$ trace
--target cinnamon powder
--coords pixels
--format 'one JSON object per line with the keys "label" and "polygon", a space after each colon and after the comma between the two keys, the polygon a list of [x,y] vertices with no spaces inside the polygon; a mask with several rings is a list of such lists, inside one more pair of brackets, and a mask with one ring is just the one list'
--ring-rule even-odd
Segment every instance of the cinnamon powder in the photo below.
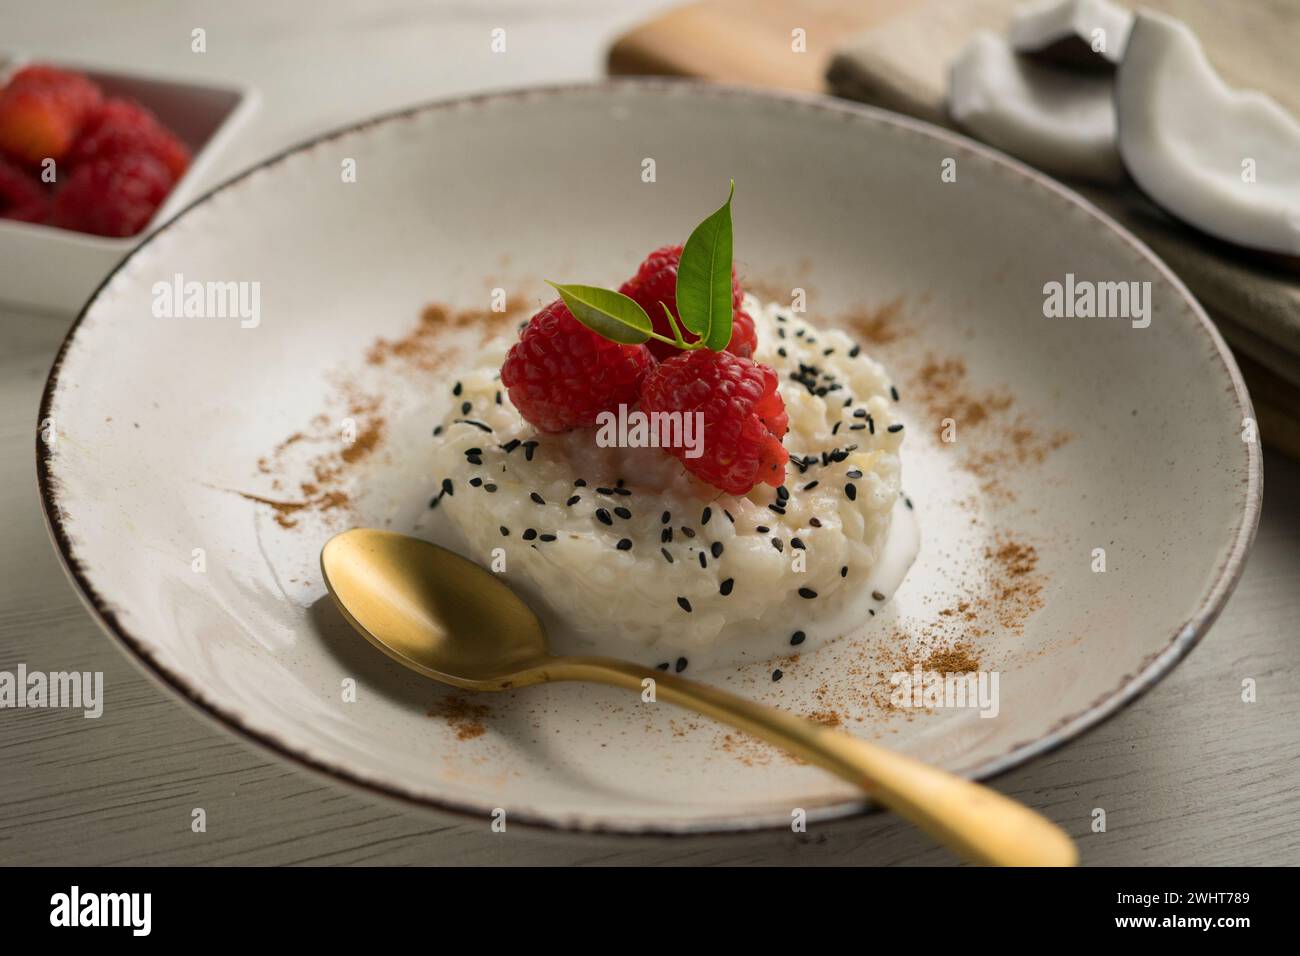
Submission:
{"label": "cinnamon powder", "polygon": [[459,696],[449,696],[438,700],[426,711],[426,716],[440,718],[446,721],[455,732],[458,740],[463,741],[474,739],[484,735],[488,729],[484,721],[493,714],[490,706]]}

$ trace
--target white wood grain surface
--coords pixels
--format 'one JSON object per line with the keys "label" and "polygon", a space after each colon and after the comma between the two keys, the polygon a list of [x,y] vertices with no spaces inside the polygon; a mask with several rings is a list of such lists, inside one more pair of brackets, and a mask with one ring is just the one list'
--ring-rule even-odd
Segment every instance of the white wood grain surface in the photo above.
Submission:
{"label": "white wood grain surface", "polygon": [[[0,710],[0,864],[594,864],[948,864],[952,858],[901,823],[883,814],[816,827],[810,832],[665,840],[573,837],[454,821],[362,796],[270,757],[202,718],[146,678],[91,621],[58,564],[40,515],[33,461],[37,406],[46,373],[69,319],[0,310],[0,668],[103,670],[109,704],[99,721],[65,710]],[[1268,454],[1264,513],[1254,554],[1224,614],[1200,647],[1151,693],[1101,728],[999,781],[998,787],[1045,812],[1077,836],[1086,864],[1300,864],[1300,465]],[[663,4],[661,0],[532,2],[184,2],[167,4],[1,0],[0,44],[24,52],[253,83],[262,93],[262,107],[210,177],[215,181],[273,151],[353,118],[437,97],[480,89],[597,77],[609,38]],[[488,55],[489,30],[507,28],[509,55]],[[189,815],[196,806],[207,810],[208,832],[192,834]],[[190,30],[207,29],[208,53],[190,53]],[[1098,806],[1107,812],[1107,833],[1090,833],[1091,814]],[[1242,679],[1258,682],[1258,703],[1241,702]]]}

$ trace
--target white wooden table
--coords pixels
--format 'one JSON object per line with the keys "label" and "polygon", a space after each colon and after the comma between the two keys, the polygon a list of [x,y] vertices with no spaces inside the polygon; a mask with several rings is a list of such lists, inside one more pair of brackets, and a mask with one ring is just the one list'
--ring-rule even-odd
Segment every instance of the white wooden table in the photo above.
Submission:
{"label": "white wooden table", "polygon": [[[884,814],[817,827],[810,833],[660,840],[572,837],[454,822],[356,794],[272,758],[201,718],[141,674],[89,618],[59,566],[41,519],[33,463],[38,397],[68,319],[0,309],[0,670],[103,670],[110,705],[96,722],[68,710],[0,710],[0,864],[578,863],[703,864],[784,863],[947,864],[949,855]],[[1061,821],[1078,839],[1089,864],[1300,864],[1300,465],[1268,454],[1264,513],[1254,553],[1229,607],[1200,647],[1149,695],[1092,734],[1000,780],[997,786]],[[0,2],[0,43],[29,53],[244,81],[261,88],[262,107],[218,164],[213,181],[313,133],[376,112],[465,91],[599,76],[608,39],[665,3],[657,0],[472,3],[386,2],[173,2],[165,6],[120,0]],[[489,32],[507,29],[508,55],[488,55]],[[196,805],[207,809],[208,832],[192,834],[189,814]],[[1248,676],[1258,681],[1258,703],[1241,703],[1240,684]],[[1108,832],[1093,835],[1088,825],[1097,806],[1107,810]],[[208,53],[190,53],[190,30],[207,30]]]}

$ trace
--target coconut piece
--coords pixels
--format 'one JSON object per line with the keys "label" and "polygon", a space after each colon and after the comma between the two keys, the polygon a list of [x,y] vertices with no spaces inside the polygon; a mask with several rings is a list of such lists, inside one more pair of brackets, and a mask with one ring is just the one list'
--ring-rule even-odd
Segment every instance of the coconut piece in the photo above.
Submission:
{"label": "coconut piece", "polygon": [[1079,69],[1110,71],[1120,62],[1133,21],[1133,13],[1107,0],[1044,0],[1016,8],[1009,29],[1009,39],[1014,50],[1044,61]]}
{"label": "coconut piece", "polygon": [[1291,256],[1300,255],[1300,123],[1272,99],[1258,91],[1238,91],[1227,86],[1211,66],[1193,32],[1182,22],[1144,10],[1138,15],[1116,78],[1119,150],[1132,178],[1155,202],[1176,217],[1213,236],[1249,248]]}
{"label": "coconut piece", "polygon": [[948,108],[954,120],[982,140],[1055,175],[1112,183],[1123,179],[1123,169],[1116,146],[1116,132],[1112,77],[1100,74],[1078,74],[1035,63],[1017,56],[1005,39],[985,30],[976,34],[955,61],[950,74]]}

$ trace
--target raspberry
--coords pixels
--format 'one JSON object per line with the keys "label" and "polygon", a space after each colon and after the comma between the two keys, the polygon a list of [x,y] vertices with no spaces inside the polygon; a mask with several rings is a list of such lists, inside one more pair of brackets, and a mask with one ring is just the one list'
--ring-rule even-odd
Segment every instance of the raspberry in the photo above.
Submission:
{"label": "raspberry", "polygon": [[[650,316],[656,333],[672,338],[672,333],[660,302],[666,304],[681,324],[675,298],[678,267],[683,246],[664,246],[652,252],[641,264],[635,276],[624,283],[619,290],[642,306]],[[752,319],[740,309],[744,293],[733,268],[732,274],[733,304],[733,334],[727,350],[742,357],[750,358],[757,343]],[[656,358],[662,360],[670,357],[680,351],[673,346],[652,339],[647,346]],[[698,337],[683,328],[685,341],[692,342]]]}
{"label": "raspberry", "polygon": [[174,180],[180,178],[189,164],[190,156],[188,148],[155,118],[153,113],[137,103],[123,99],[109,99],[91,111],[79,137],[69,155],[69,163],[74,166],[99,159],[114,159],[130,153],[144,153],[162,162],[168,169]]}
{"label": "raspberry", "polygon": [[29,222],[40,222],[45,219],[49,208],[49,200],[42,185],[35,177],[0,158],[0,218]]}
{"label": "raspberry", "polygon": [[594,427],[599,412],[614,409],[620,404],[633,405],[638,397],[639,384],[654,361],[644,346],[623,345],[607,340],[581,325],[559,299],[540,310],[521,332],[520,340],[512,347],[501,369],[501,379],[508,389],[510,399],[526,420],[544,432],[558,432],[581,427]]}
{"label": "raspberry", "polygon": [[77,167],[55,196],[51,223],[65,228],[104,236],[121,237],[134,235],[146,225],[171,189],[172,175],[161,162],[145,154],[131,154],[115,159],[98,160]]}
{"label": "raspberry", "polygon": [[45,66],[31,66],[18,71],[0,95],[0,149],[21,164],[38,166],[47,158],[61,161],[68,152],[89,113],[102,100],[99,87],[83,75]]}
{"label": "raspberry", "polygon": [[742,358],[752,358],[757,346],[757,336],[754,322],[751,316],[741,308],[737,307],[733,316],[733,325],[732,336],[726,350]]}
{"label": "raspberry", "polygon": [[703,412],[704,431],[702,456],[693,459],[686,457],[687,448],[667,448],[692,474],[725,492],[742,496],[762,481],[776,487],[783,485],[788,454],[780,442],[788,428],[788,417],[778,387],[776,370],[730,353],[698,349],[679,353],[659,363],[646,377],[641,389],[641,409],[646,412]]}

